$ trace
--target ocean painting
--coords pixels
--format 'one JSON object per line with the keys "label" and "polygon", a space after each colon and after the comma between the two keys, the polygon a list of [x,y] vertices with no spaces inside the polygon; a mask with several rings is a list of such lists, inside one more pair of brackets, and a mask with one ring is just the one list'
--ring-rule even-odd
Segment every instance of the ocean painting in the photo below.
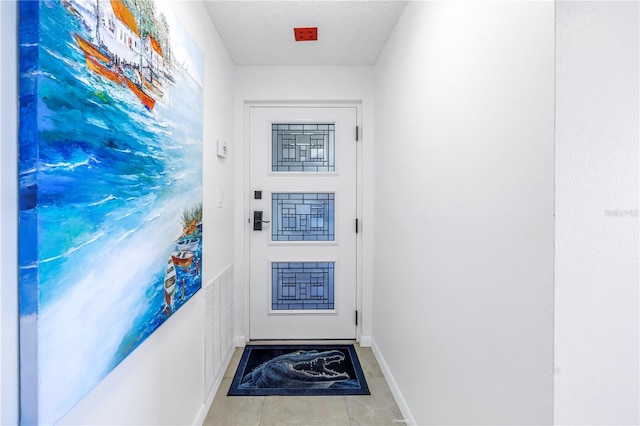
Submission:
{"label": "ocean painting", "polygon": [[202,287],[202,183],[203,55],[186,30],[162,3],[151,0],[46,0],[19,2],[20,61],[19,194],[20,339],[21,421],[25,424],[54,424]]}

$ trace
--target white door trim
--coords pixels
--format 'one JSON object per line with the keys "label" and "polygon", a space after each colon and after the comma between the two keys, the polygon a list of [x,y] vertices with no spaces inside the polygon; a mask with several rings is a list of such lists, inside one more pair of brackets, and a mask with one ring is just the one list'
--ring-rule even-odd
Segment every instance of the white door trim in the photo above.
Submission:
{"label": "white door trim", "polygon": [[358,322],[356,328],[356,341],[360,341],[362,330],[363,306],[363,267],[362,226],[365,215],[363,213],[363,199],[362,195],[363,169],[362,163],[363,159],[362,105],[362,101],[245,101],[243,108],[243,172],[243,180],[242,209],[244,215],[243,220],[243,272],[244,280],[243,284],[244,330],[245,341],[249,341],[250,308],[250,235],[252,231],[249,219],[251,217],[250,204],[252,194],[250,186],[250,157],[249,153],[250,145],[250,108],[255,107],[293,108],[346,107],[352,107],[356,109],[356,122],[359,129],[359,136],[356,151],[356,198],[357,210],[356,214],[359,221],[359,230],[356,240],[356,308],[358,315]]}

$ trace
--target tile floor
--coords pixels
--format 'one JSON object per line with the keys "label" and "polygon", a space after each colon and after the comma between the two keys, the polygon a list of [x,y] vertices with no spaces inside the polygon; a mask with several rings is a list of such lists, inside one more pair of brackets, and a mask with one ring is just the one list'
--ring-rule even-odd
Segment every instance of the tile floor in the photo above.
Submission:
{"label": "tile floor", "polygon": [[236,348],[231,361],[205,420],[204,425],[339,425],[403,425],[405,422],[370,347],[362,349],[356,342],[355,347],[371,393],[367,396],[306,396],[296,397],[288,396],[230,397],[226,396],[244,348]]}

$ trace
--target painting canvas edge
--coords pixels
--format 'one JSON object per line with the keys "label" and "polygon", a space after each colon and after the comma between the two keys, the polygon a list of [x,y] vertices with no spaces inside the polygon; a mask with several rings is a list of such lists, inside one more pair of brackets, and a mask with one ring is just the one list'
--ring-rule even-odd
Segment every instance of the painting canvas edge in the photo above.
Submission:
{"label": "painting canvas edge", "polygon": [[37,78],[35,74],[39,59],[39,2],[21,0],[18,5],[19,27],[19,133],[18,170],[19,187],[18,191],[19,203],[18,243],[19,281],[19,347],[20,367],[19,371],[20,383],[20,416],[22,424],[38,424],[38,389],[37,370],[38,360],[37,353],[38,331],[37,319],[38,303],[38,283],[37,250],[38,233],[37,220],[37,168],[38,156],[37,119]]}

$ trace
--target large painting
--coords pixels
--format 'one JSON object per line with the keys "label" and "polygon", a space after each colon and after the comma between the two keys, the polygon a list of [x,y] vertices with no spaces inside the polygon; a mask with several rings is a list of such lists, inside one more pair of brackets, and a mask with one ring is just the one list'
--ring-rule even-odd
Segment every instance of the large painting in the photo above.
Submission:
{"label": "large painting", "polygon": [[21,422],[52,424],[60,418],[201,288],[202,246],[202,102],[203,56],[188,34],[163,3],[152,0],[29,0],[20,2],[20,130],[19,153],[20,205],[19,242],[20,282]]}

